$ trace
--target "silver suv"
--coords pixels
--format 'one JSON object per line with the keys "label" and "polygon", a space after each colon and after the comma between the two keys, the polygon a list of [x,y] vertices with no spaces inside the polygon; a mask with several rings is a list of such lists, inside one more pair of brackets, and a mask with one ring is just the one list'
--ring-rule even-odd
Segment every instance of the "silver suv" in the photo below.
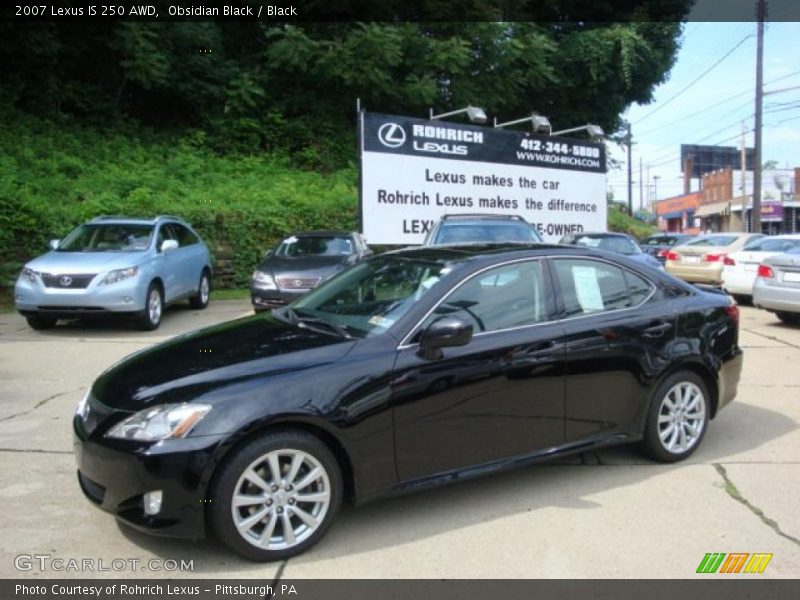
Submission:
{"label": "silver suv", "polygon": [[189,224],[175,217],[161,216],[151,219],[103,216],[81,225],[61,240],[50,240],[51,251],[27,263],[18,277],[15,288],[15,306],[33,329],[47,329],[55,326],[59,318],[80,318],[105,315],[125,315],[134,318],[140,329],[153,330],[159,327],[165,305],[185,299],[196,309],[206,308],[209,300],[212,270],[210,254],[206,245]]}

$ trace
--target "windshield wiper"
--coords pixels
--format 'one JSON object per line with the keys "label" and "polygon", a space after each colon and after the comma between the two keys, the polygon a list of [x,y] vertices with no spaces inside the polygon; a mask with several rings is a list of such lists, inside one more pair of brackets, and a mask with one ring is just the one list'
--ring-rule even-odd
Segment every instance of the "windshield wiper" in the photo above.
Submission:
{"label": "windshield wiper", "polygon": [[292,308],[287,306],[282,313],[286,315],[292,320],[292,322],[300,326],[304,325],[313,329],[316,326],[321,326],[333,332],[341,337],[349,339],[353,339],[353,336],[346,331],[346,329],[339,325],[316,317],[298,315]]}

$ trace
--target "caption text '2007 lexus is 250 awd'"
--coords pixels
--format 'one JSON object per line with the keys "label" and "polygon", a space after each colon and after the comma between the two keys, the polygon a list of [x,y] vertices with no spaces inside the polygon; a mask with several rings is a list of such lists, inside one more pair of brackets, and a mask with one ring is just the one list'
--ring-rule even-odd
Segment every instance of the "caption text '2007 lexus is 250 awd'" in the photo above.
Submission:
{"label": "caption text '2007 lexus is 250 awd'", "polygon": [[301,552],[323,537],[344,498],[358,503],[396,493],[464,479],[605,445],[638,441],[653,459],[669,462],[685,458],[697,449],[716,413],[734,398],[743,361],[738,342],[738,307],[723,293],[692,286],[620,255],[575,246],[515,245],[412,249],[379,255],[344,271],[290,306],[183,335],[131,356],[102,373],[80,404],[73,422],[79,483],[87,498],[123,521],[149,533],[194,538],[213,532],[230,548],[255,561],[281,559]]}

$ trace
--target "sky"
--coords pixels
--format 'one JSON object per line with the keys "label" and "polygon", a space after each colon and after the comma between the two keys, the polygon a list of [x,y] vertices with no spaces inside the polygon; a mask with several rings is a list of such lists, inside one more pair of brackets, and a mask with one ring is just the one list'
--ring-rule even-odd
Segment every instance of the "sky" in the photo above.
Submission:
{"label": "sky", "polygon": [[[667,81],[655,89],[653,102],[646,105],[632,105],[623,117],[632,124],[633,201],[634,211],[640,207],[639,162],[643,164],[643,206],[657,194],[659,200],[683,193],[680,157],[680,144],[739,146],[744,122],[747,147],[753,147],[754,105],[757,24],[753,22],[690,22],[684,26],[679,53]],[[764,80],[762,162],[776,160],[779,168],[800,166],[800,22],[767,22],[764,41]],[[611,142],[608,157],[621,162],[608,171],[608,186],[617,201],[627,201],[627,163],[625,149]],[[698,182],[694,179],[692,191],[698,189]]]}

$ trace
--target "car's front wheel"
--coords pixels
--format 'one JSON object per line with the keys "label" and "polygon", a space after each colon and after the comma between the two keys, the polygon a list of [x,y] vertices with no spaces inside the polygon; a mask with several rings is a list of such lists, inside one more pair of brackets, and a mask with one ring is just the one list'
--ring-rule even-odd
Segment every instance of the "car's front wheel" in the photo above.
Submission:
{"label": "car's front wheel", "polygon": [[336,458],[324,443],[307,433],[291,429],[269,433],[242,446],[223,464],[211,487],[210,525],[217,536],[225,545],[246,558],[258,561],[280,560],[299,554],[314,544],[323,536],[339,509],[342,498],[342,477]]}
{"label": "car's front wheel", "polygon": [[652,400],[643,442],[646,453],[656,460],[663,462],[674,462],[682,460],[691,455],[701,443],[709,422],[710,405],[709,396],[706,385],[698,375],[690,371],[680,371],[667,378],[658,388]]}
{"label": "car's front wheel", "polygon": [[157,329],[160,324],[163,312],[164,304],[163,294],[160,287],[156,282],[152,282],[149,286],[145,298],[145,308],[140,314],[137,323],[139,329],[146,331],[151,331]]}
{"label": "car's front wheel", "polygon": [[39,316],[29,316],[25,318],[27,322],[30,327],[35,330],[45,330],[54,328],[56,326],[57,320],[56,318]]}

